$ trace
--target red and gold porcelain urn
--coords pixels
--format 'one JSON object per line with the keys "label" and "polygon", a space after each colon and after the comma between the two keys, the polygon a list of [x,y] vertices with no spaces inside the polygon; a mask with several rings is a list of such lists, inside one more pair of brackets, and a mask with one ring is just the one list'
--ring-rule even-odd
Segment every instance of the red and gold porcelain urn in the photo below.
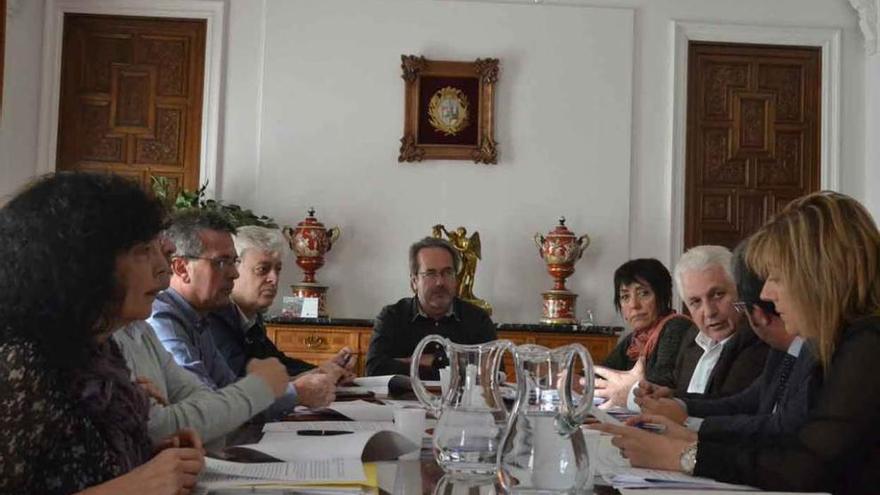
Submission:
{"label": "red and gold porcelain urn", "polygon": [[318,317],[327,317],[326,302],[327,286],[318,284],[315,277],[316,271],[324,265],[324,256],[330,249],[341,233],[338,227],[328,229],[314,217],[315,212],[314,208],[310,208],[306,219],[298,223],[295,228],[285,227],[283,233],[296,257],[296,264],[304,271],[304,279],[299,283],[291,286],[294,296],[306,298],[319,298]]}
{"label": "red and gold porcelain urn", "polygon": [[543,309],[541,322],[548,324],[574,324],[578,322],[575,316],[575,302],[578,295],[566,289],[565,281],[575,270],[574,266],[590,243],[590,237],[585,234],[578,237],[565,226],[565,217],[560,217],[558,226],[546,235],[535,234],[534,240],[539,250],[540,255],[547,265],[547,269],[554,281],[553,289],[542,293],[543,299]]}

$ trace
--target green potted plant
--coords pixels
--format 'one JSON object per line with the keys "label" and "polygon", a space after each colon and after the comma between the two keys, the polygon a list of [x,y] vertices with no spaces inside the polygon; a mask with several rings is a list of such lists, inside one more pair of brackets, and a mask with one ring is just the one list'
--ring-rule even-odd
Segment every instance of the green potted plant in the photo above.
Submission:
{"label": "green potted plant", "polygon": [[174,199],[170,197],[170,185],[166,177],[151,176],[152,189],[155,195],[167,205],[171,211],[177,211],[192,208],[211,209],[224,215],[236,228],[248,225],[254,225],[277,229],[278,226],[271,217],[263,215],[258,216],[250,210],[235,204],[206,198],[205,193],[208,184],[207,180],[197,191],[180,190]]}

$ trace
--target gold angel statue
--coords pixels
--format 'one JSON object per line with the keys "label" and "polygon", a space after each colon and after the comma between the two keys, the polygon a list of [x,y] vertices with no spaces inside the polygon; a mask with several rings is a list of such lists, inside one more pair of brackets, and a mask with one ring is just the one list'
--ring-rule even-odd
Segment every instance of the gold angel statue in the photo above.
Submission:
{"label": "gold angel statue", "polygon": [[468,238],[466,228],[461,226],[451,232],[446,229],[444,225],[439,224],[432,227],[432,237],[442,238],[443,233],[460,255],[461,263],[458,274],[459,285],[458,294],[460,298],[482,308],[491,315],[492,311],[491,305],[485,301],[476,297],[473,292],[477,262],[481,259],[481,245],[479,233],[474,231]]}

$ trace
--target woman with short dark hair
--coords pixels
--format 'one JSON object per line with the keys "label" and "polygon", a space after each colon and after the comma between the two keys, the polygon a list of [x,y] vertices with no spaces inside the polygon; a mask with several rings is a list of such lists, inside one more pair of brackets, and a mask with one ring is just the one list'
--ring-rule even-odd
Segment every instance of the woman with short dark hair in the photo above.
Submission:
{"label": "woman with short dark hair", "polygon": [[193,444],[190,448],[169,448],[153,458],[153,447],[146,430],[150,402],[142,389],[133,382],[120,350],[109,336],[125,323],[147,318],[166,266],[158,238],[166,220],[163,205],[132,182],[116,176],[79,173],[60,173],[37,180],[0,210],[0,361],[0,493],[70,493],[88,489],[88,493],[175,493],[193,486],[203,463],[200,441],[191,431],[179,437]]}
{"label": "woman with short dark hair", "polygon": [[672,280],[669,272],[659,260],[649,258],[631,260],[620,266],[614,273],[614,306],[624,319],[632,332],[622,338],[603,363],[596,371],[602,378],[597,380],[596,396],[607,398],[610,405],[626,407],[629,391],[638,380],[646,379],[652,383],[668,387],[674,387],[674,370],[682,338],[692,323],[687,317],[677,314],[672,308]]}

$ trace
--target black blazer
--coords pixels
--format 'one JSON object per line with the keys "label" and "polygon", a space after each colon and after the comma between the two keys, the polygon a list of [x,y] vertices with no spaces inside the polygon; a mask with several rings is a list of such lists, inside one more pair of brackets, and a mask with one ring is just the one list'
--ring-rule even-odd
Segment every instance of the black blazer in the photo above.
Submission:
{"label": "black blazer", "polygon": [[705,392],[701,394],[689,394],[687,391],[692,375],[704,350],[694,341],[699,330],[693,325],[683,341],[675,371],[675,394],[680,397],[720,397],[732,395],[745,389],[754,382],[763,370],[769,350],[769,347],[754,334],[744,317],[736,332],[724,346],[718,361],[712,371]]}
{"label": "black blazer", "polygon": [[293,377],[315,368],[315,366],[302,360],[290,357],[280,351],[268,337],[262,315],[257,314],[257,320],[253,326],[244,333],[239,312],[234,303],[208,314],[209,328],[215,341],[215,345],[226,360],[228,365],[240,378],[246,375],[246,364],[251,358],[263,359],[275,357],[285,366],[289,375]]}
{"label": "black blazer", "polygon": [[806,342],[791,370],[787,385],[776,406],[775,399],[781,376],[780,367],[787,352],[771,349],[762,374],[746,389],[732,396],[712,399],[702,398],[685,399],[689,416],[705,418],[699,429],[699,440],[722,440],[731,436],[734,441],[757,437],[768,437],[795,432],[806,420],[811,398],[815,398],[815,387],[818,383],[817,363]]}
{"label": "black blazer", "polygon": [[862,494],[877,493],[880,486],[880,371],[880,316],[870,316],[848,324],[842,335],[804,425],[792,436],[757,442],[699,442],[695,474],[729,482],[747,484],[770,490],[801,491],[830,491],[837,494]]}

